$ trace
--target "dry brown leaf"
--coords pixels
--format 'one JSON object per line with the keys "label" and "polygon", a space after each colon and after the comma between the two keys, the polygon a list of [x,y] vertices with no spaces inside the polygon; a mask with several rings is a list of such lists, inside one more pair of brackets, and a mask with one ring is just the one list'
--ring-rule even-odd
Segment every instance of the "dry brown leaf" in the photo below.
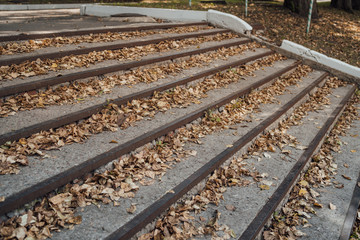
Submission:
{"label": "dry brown leaf", "polygon": [[342,177],[348,180],[352,180],[351,177],[348,176],[344,174],[342,174]]}
{"label": "dry brown leaf", "polygon": [[133,204],[128,208],[126,209],[128,213],[133,214],[136,210],[136,206],[137,205]]}

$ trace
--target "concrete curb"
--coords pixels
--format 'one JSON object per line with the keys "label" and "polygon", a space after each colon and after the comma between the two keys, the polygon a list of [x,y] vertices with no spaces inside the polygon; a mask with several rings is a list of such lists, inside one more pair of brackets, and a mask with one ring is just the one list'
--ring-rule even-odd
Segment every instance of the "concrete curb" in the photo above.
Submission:
{"label": "concrete curb", "polygon": [[85,4],[23,4],[19,5],[15,4],[0,4],[0,11],[12,11],[31,10],[37,10],[56,9],[75,9],[80,8],[80,7]]}
{"label": "concrete curb", "polygon": [[281,48],[288,51],[292,52],[295,54],[307,59],[323,64],[339,71],[355,77],[360,79],[360,68],[351,65],[341,61],[337,59],[331,58],[325,55],[309,49],[303,46],[287,40],[283,40],[282,45],[279,47]]}
{"label": "concrete curb", "polygon": [[[249,35],[251,39],[260,43],[273,50],[274,51],[279,53],[289,58],[292,58],[303,61],[301,62],[312,67],[312,68],[324,71],[327,71],[335,76],[339,77],[341,79],[346,81],[355,83],[360,86],[360,77],[352,75],[341,70],[335,68],[331,66],[327,65],[323,62],[315,61],[314,59],[310,58],[306,58],[293,51],[292,49],[286,49],[279,47],[278,46],[268,42],[256,36],[252,35]],[[344,63],[338,60],[336,60],[342,63]],[[298,45],[302,47],[304,46]],[[346,64],[350,66],[352,65]],[[351,66],[355,68],[357,67]]]}
{"label": "concrete curb", "polygon": [[239,33],[250,34],[252,29],[253,29],[248,23],[241,19],[233,15],[214,10],[208,10],[207,15],[207,22],[211,23],[212,25],[221,27],[233,30],[234,31]]}
{"label": "concrete curb", "polygon": [[207,11],[180,10],[172,9],[150,8],[133,7],[115,6],[107,6],[89,5],[85,5],[81,7],[80,11],[82,15],[89,15],[103,17],[107,17],[115,14],[128,13],[136,13],[146,15],[152,17],[163,19],[171,20],[184,21],[207,21]]}

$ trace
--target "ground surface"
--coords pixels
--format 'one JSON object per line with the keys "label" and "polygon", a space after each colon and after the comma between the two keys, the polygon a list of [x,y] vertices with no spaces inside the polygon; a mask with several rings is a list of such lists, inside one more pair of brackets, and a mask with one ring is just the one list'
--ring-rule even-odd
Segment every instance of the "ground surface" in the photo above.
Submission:
{"label": "ground surface", "polygon": [[[307,37],[303,34],[302,29],[304,27],[305,19],[300,20],[295,16],[278,6],[252,5],[250,8],[250,17],[245,19],[249,22],[259,22],[265,26],[265,32],[261,35],[274,42],[279,43],[282,38],[291,40],[302,44],[324,53],[330,56],[336,57],[355,65],[359,66],[359,30],[360,23],[355,17],[360,15],[341,15],[339,11],[334,11],[334,15],[339,17],[336,23],[331,25],[329,21],[325,19],[321,20],[314,24],[314,32]],[[203,9],[209,7],[236,14],[243,11],[241,5],[231,4],[225,7],[215,7],[213,5],[202,6],[198,4],[194,7]],[[36,23],[43,22],[45,27],[54,24],[50,21],[51,17],[50,15],[43,19],[39,18],[28,21],[26,26],[36,26]],[[277,19],[285,14],[288,21],[285,22],[289,25],[281,24],[277,25]],[[339,32],[331,31],[330,27],[336,25]],[[8,16],[14,25],[18,23],[12,16]],[[329,32],[324,31],[324,25],[329,26]],[[112,137],[107,133],[110,138],[104,142],[111,143]],[[64,239],[63,235],[59,235],[54,238]],[[18,19],[21,23],[21,13],[18,13]],[[325,40],[331,44],[322,46]],[[25,28],[23,22],[18,25]],[[91,23],[91,18],[85,17]],[[123,206],[130,203],[128,200]],[[71,21],[75,21],[76,15]],[[96,228],[101,225],[95,224]],[[218,142],[214,141],[216,147]],[[138,212],[140,209],[140,205],[138,205]],[[58,17],[62,17],[60,12]],[[166,186],[163,190],[167,190]],[[254,187],[259,191],[258,187]],[[25,29],[20,31],[26,31]],[[353,151],[355,148],[351,148]]]}

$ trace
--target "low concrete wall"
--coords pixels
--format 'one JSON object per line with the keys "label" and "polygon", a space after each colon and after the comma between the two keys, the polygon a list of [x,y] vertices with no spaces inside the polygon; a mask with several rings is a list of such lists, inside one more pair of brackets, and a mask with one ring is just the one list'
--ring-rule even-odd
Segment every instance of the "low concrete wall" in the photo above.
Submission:
{"label": "low concrete wall", "polygon": [[150,8],[131,7],[117,6],[106,6],[90,5],[86,5],[81,7],[81,11],[80,11],[82,15],[88,15],[104,17],[109,16],[116,14],[127,13],[136,13],[145,15],[161,19],[173,20],[184,21],[207,21],[207,11],[178,10],[172,9]]}
{"label": "low concrete wall", "polygon": [[0,11],[11,11],[30,10],[37,10],[56,9],[75,9],[80,8],[80,7],[85,4],[20,4],[22,5],[14,4],[0,4]]}
{"label": "low concrete wall", "polygon": [[330,67],[339,71],[355,77],[356,78],[360,78],[360,68],[351,65],[341,61],[337,59],[331,58],[325,55],[309,49],[301,45],[292,42],[287,40],[283,40],[282,45],[279,47],[285,50],[289,51],[306,59],[310,59],[311,60]]}
{"label": "low concrete wall", "polygon": [[213,25],[225,28],[230,29],[236,32],[246,34],[250,34],[252,29],[252,28],[248,23],[241,19],[233,15],[214,10],[208,10],[207,17],[207,21]]}

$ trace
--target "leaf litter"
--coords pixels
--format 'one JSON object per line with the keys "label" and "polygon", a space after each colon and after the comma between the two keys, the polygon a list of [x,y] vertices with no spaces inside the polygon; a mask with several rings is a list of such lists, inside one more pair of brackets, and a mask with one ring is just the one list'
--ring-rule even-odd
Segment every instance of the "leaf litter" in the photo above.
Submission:
{"label": "leaf litter", "polygon": [[39,49],[50,47],[59,47],[70,44],[89,43],[108,42],[112,42],[118,40],[129,40],[135,38],[141,38],[146,36],[158,34],[179,33],[185,33],[196,32],[200,30],[214,29],[210,26],[202,27],[204,26],[191,26],[189,27],[180,27],[172,28],[164,30],[152,31],[143,31],[121,32],[110,32],[106,33],[92,34],[70,37],[58,37],[41,39],[31,40],[19,42],[11,42],[4,44],[0,47],[0,55],[12,55],[18,53],[27,53],[32,52]]}
{"label": "leaf litter", "polygon": [[[73,123],[60,128],[40,132],[32,135],[29,138],[7,143],[0,147],[0,174],[10,174],[19,173],[19,165],[28,165],[27,155],[38,155],[48,157],[41,150],[48,150],[57,149],[67,144],[71,144],[77,142],[82,142],[92,135],[105,131],[117,131],[119,126],[124,129],[145,118],[154,117],[157,112],[163,112],[175,107],[185,107],[193,103],[200,103],[199,99],[206,97],[206,92],[215,89],[227,86],[228,84],[239,81],[239,78],[246,75],[251,75],[254,71],[266,66],[270,66],[276,61],[284,58],[279,54],[275,54],[268,57],[256,61],[251,64],[241,66],[230,71],[221,72],[198,83],[193,86],[189,86],[185,88],[179,86],[167,91],[154,93],[152,97],[147,99],[133,100],[127,104],[120,107],[114,104],[110,104],[107,108],[78,124]],[[122,118],[121,124],[118,124],[119,118]]]}
{"label": "leaf litter", "polygon": [[[229,229],[227,226],[218,224],[210,229],[208,225],[200,224],[195,220],[193,213],[198,214],[206,209],[206,205],[211,204],[218,206],[220,199],[224,200],[222,193],[226,191],[226,187],[237,186],[245,186],[251,183],[243,178],[245,176],[252,176],[255,182],[266,183],[259,186],[264,190],[268,190],[272,183],[271,181],[265,180],[260,181],[261,175],[256,172],[251,172],[243,166],[247,165],[242,159],[247,158],[248,154],[254,154],[254,148],[259,152],[264,151],[270,151],[267,144],[259,146],[257,142],[254,145],[248,148],[248,153],[239,158],[234,158],[231,162],[229,166],[222,167],[216,170],[210,177],[206,184],[205,188],[195,195],[170,208],[165,216],[159,219],[156,223],[156,228],[138,238],[141,240],[146,239],[186,239],[207,234],[211,234],[213,238],[219,237],[217,233],[222,231],[221,227],[225,227]],[[336,87],[342,83],[335,78],[331,78],[327,83],[320,91],[315,93],[309,100],[296,109],[295,113],[305,115],[305,109],[310,111],[314,109],[307,107],[316,105],[316,99],[321,97],[321,92],[323,98],[330,93],[329,87]],[[291,117],[279,125],[280,130],[286,126],[284,125],[297,124],[290,121],[295,118]],[[306,211],[297,211],[295,215],[301,215],[306,217],[310,217]],[[301,236],[304,234],[300,231],[295,229],[292,234],[295,236]],[[185,225],[182,219],[185,215],[191,221],[191,225],[188,220]],[[269,239],[269,232],[264,233],[265,238]],[[300,183],[304,186],[309,186],[304,181]],[[282,210],[292,212],[290,208]],[[174,231],[175,227],[183,231]],[[304,208],[312,209],[305,204]],[[308,193],[304,188],[304,195]],[[324,100],[323,105],[329,102]],[[229,237],[225,234],[225,240]]]}
{"label": "leaf litter", "polygon": [[[74,224],[78,224],[82,221],[80,216],[76,216],[76,207],[84,207],[88,205],[101,203],[108,204],[112,202],[115,207],[119,205],[117,200],[121,198],[131,198],[135,196],[139,183],[145,186],[153,183],[155,179],[161,177],[173,163],[191,155],[196,155],[193,151],[184,150],[183,145],[188,141],[196,143],[203,136],[222,129],[227,129],[227,125],[238,123],[244,119],[244,115],[254,111],[264,98],[267,103],[275,96],[267,91],[272,88],[278,89],[278,85],[296,84],[290,77],[288,82],[280,79],[270,86],[262,90],[262,94],[253,91],[246,102],[242,98],[235,100],[225,106],[222,114],[210,112],[197,124],[181,128],[158,139],[155,144],[147,144],[141,151],[131,154],[122,156],[119,160],[114,162],[110,170],[89,174],[83,179],[75,180],[73,184],[69,184],[58,193],[52,193],[38,202],[32,209],[26,211],[22,216],[15,216],[0,224],[0,232],[2,237],[7,239],[15,236],[20,226],[27,236],[38,238],[51,237],[51,231],[58,231],[62,228],[68,228],[72,229]],[[220,187],[224,183],[230,185],[238,185],[249,184],[248,180],[241,179],[237,172],[251,175],[247,169],[237,163],[231,168],[222,169],[216,172],[225,177],[219,182],[215,176],[211,179]],[[201,209],[203,205],[212,202],[217,202],[221,197],[221,193],[213,192],[211,188],[204,192],[204,197],[199,196],[194,199],[194,209]],[[215,217],[208,222],[202,232],[211,232],[215,230],[221,230],[229,237],[235,237],[234,232],[226,226],[221,226],[217,224],[221,213],[217,213]],[[180,218],[184,220],[192,218],[185,210],[191,208],[184,208]],[[29,221],[23,226],[19,225],[26,214],[35,221]],[[185,233],[175,226],[163,232]],[[185,227],[188,232],[193,229],[191,225],[184,222]],[[299,74],[297,69],[292,76]],[[219,117],[220,121],[215,120]]]}
{"label": "leaf litter", "polygon": [[0,117],[5,117],[10,115],[14,115],[17,111],[21,111],[34,109],[56,104],[57,105],[79,102],[79,99],[83,99],[89,96],[96,96],[100,94],[106,94],[110,93],[112,88],[125,85],[130,86],[142,82],[149,83],[157,81],[164,78],[170,74],[174,75],[183,70],[201,66],[204,64],[208,64],[220,58],[224,60],[235,55],[240,54],[246,50],[248,50],[260,47],[260,45],[256,43],[252,43],[228,48],[223,48],[211,53],[192,56],[184,60],[174,61],[167,64],[161,64],[148,68],[138,68],[122,74],[116,74],[102,78],[100,82],[97,77],[86,82],[82,81],[75,81],[67,85],[61,86],[43,91],[41,90],[32,94],[27,93],[9,97],[2,103],[0,103]]}
{"label": "leaf litter", "polygon": [[231,33],[220,33],[215,35],[195,38],[171,41],[165,41],[155,44],[150,44],[143,46],[139,46],[114,50],[94,51],[87,54],[66,56],[58,59],[43,59],[45,60],[38,59],[34,61],[26,61],[20,64],[15,64],[0,67],[0,80],[12,80],[14,76],[19,77],[28,77],[46,74],[51,71],[56,71],[68,69],[73,69],[83,67],[87,67],[106,60],[115,60],[119,61],[130,60],[137,60],[144,56],[153,53],[160,53],[172,50],[184,49],[189,46],[211,41],[218,41],[239,37],[235,34]]}
{"label": "leaf litter", "polygon": [[[287,202],[280,213],[274,216],[270,227],[264,232],[263,236],[265,240],[282,239],[296,239],[301,236],[297,234],[299,231],[296,227],[301,225],[305,227],[309,226],[307,219],[312,216],[309,214],[316,214],[316,210],[312,206],[322,209],[324,204],[319,203],[316,198],[321,195],[315,189],[331,185],[337,188],[342,188],[343,184],[331,180],[337,173],[336,159],[333,157],[332,152],[339,152],[341,148],[339,136],[344,135],[349,128],[353,120],[358,118],[358,112],[355,106],[360,100],[359,96],[354,95],[325,141],[322,145],[318,153],[313,156],[309,167],[291,191],[290,196]],[[321,101],[324,97],[324,92],[329,92],[330,88],[324,88],[322,94],[314,98],[311,98],[311,102],[302,107],[310,112],[315,106],[318,110],[317,101]],[[292,115],[291,119],[297,119],[302,116],[301,112],[297,111]],[[340,83],[336,79],[330,87],[342,86],[345,83]],[[336,206],[331,203],[326,203],[331,210],[336,210]],[[325,104],[329,100],[324,100],[320,104]],[[307,191],[302,194],[302,189]],[[300,212],[307,214],[298,214]]]}

